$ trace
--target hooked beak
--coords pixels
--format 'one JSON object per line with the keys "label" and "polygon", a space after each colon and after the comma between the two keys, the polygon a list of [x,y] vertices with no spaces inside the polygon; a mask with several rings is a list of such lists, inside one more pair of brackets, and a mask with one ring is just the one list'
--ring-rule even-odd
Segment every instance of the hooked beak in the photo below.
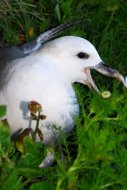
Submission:
{"label": "hooked beak", "polygon": [[106,76],[110,77],[115,78],[120,81],[121,81],[121,74],[116,70],[115,70],[108,65],[107,65],[102,62],[101,62],[92,69],[94,69],[98,71],[100,73]]}
{"label": "hooked beak", "polygon": [[88,69],[84,69],[84,73],[85,73],[87,78],[85,82],[88,87],[92,88],[99,93],[101,92],[99,90],[92,78],[90,73],[90,69],[91,69],[93,69],[106,76],[115,78],[120,81],[123,82],[123,78],[121,74],[116,70],[115,70],[109,66],[105,64],[102,62],[99,63],[99,64],[94,67],[92,67],[89,69],[87,68]]}

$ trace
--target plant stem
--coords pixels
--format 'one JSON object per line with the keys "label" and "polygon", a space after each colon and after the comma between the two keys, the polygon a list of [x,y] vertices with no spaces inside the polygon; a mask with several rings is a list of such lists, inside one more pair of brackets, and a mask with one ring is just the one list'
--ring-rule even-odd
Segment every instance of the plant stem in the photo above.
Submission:
{"label": "plant stem", "polygon": [[32,135],[32,138],[35,142],[36,138],[36,135],[38,131],[39,127],[40,115],[40,111],[38,111],[38,113],[37,120],[35,121],[37,121],[35,130]]}

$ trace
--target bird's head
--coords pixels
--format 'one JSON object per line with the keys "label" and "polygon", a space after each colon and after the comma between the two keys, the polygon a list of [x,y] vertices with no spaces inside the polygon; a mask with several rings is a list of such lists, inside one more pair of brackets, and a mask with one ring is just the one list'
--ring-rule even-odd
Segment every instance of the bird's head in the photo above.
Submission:
{"label": "bird's head", "polygon": [[89,87],[93,87],[95,90],[99,92],[99,91],[91,76],[90,71],[91,69],[95,70],[104,75],[111,77],[116,78],[120,80],[120,76],[121,76],[119,72],[104,64],[97,51],[93,45],[87,40],[80,37],[72,36],[66,36],[54,40],[46,44],[43,49],[45,54],[47,50],[48,55],[52,54],[52,60],[55,59],[55,61],[57,68],[61,70],[66,77],[68,76],[69,80],[73,83],[74,82],[79,82],[88,85]]}

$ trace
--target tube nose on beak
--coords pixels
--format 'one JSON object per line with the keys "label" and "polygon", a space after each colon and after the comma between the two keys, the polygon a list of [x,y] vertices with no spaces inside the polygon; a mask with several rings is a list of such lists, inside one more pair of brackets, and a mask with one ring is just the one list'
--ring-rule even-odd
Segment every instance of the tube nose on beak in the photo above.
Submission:
{"label": "tube nose on beak", "polygon": [[109,77],[112,77],[116,79],[122,83],[127,90],[127,85],[126,78],[124,78],[122,74],[121,74],[116,70],[115,70],[108,65],[103,63],[104,62],[100,62],[97,66],[96,65],[94,69],[98,71],[100,73]]}
{"label": "tube nose on beak", "polygon": [[98,71],[100,73],[106,76],[115,78],[120,81],[121,81],[121,74],[116,70],[115,70],[108,65],[103,63],[104,62],[100,62],[94,69]]}

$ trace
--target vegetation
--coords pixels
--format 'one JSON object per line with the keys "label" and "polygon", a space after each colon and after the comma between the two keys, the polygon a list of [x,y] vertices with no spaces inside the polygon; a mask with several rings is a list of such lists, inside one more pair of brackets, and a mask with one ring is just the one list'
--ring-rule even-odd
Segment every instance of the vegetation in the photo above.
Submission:
{"label": "vegetation", "polygon": [[[127,91],[116,81],[105,77],[93,72],[92,74],[101,92],[108,89],[111,93],[111,97],[104,99],[86,87],[75,83],[74,87],[80,104],[80,116],[75,120],[76,125],[75,129],[66,140],[63,136],[60,143],[55,151],[55,162],[52,167],[42,168],[38,167],[45,155],[47,149],[41,142],[35,142],[28,136],[24,138],[23,145],[23,151],[18,151],[14,142],[11,141],[7,123],[3,122],[0,123],[0,190],[8,190],[6,189],[14,190],[41,190],[45,189],[58,190],[110,190],[127,190],[127,99]],[[30,0],[4,0],[0,2],[0,36],[1,44],[17,45],[31,40],[41,33],[60,24],[83,18],[84,22],[64,33],[63,35],[77,35],[86,38],[94,44],[104,61],[127,76],[127,24],[126,20],[127,16],[127,2],[124,0],[91,0],[87,1],[83,0],[60,0],[55,1],[37,0],[38,1]],[[4,106],[0,108],[0,116],[2,116],[7,112]]]}

